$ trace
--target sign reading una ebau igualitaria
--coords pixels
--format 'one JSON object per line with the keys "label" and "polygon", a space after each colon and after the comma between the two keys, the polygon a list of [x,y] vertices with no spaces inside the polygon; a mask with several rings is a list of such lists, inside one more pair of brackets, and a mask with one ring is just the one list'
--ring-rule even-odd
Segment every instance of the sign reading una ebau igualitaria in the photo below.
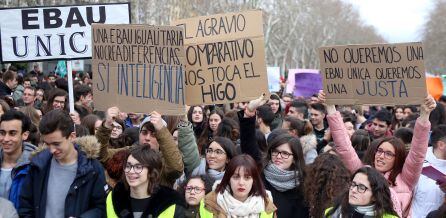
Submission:
{"label": "sign reading una ebau igualitaria", "polygon": [[93,36],[93,49],[92,70],[94,75],[93,80],[93,86],[95,98],[95,106],[102,111],[111,106],[118,106],[121,110],[126,111],[145,113],[155,110],[166,115],[177,115],[184,114],[185,95],[184,86],[184,63],[183,30],[179,27],[136,25],[114,25],[94,24],[92,28]]}

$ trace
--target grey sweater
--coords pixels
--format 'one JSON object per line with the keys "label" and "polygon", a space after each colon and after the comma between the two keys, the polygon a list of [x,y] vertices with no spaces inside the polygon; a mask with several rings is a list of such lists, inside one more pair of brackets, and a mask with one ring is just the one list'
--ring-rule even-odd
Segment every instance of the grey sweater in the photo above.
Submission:
{"label": "grey sweater", "polygon": [[19,217],[16,210],[13,205],[10,201],[4,198],[0,198],[0,217],[5,218],[19,218]]}

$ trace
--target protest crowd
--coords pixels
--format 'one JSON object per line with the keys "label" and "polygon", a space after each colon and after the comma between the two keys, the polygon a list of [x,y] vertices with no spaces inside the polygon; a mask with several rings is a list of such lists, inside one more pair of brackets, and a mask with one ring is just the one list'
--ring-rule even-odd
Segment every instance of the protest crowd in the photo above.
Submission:
{"label": "protest crowd", "polygon": [[122,111],[115,106],[103,111],[95,110],[90,75],[85,72],[74,84],[75,112],[68,112],[67,80],[50,73],[45,77],[37,65],[34,70],[22,76],[12,67],[2,73],[0,85],[1,100],[0,135],[1,156],[0,191],[0,205],[2,217],[227,217],[337,217],[444,217],[446,209],[446,183],[437,182],[421,174],[423,165],[428,163],[441,170],[446,170],[446,98],[442,97],[438,103],[429,95],[420,106],[399,106],[391,107],[369,106],[337,106],[326,103],[326,94],[322,91],[307,99],[280,91],[269,96],[263,95],[252,101],[218,105],[190,106],[184,116],[167,116],[154,111],[143,114]]}
{"label": "protest crowd", "polygon": [[[3,17],[11,20],[0,22],[1,52],[0,61],[5,64],[0,76],[0,218],[59,218],[66,217],[99,218],[103,217],[142,218],[274,217],[349,218],[393,217],[446,218],[446,96],[433,96],[427,92],[422,43],[404,43],[319,47],[320,68],[308,74],[286,72],[287,78],[279,79],[282,74],[278,68],[275,81],[269,80],[265,59],[262,11],[256,10],[191,18],[173,21],[170,26],[133,25],[130,21],[130,3],[115,4],[1,9]],[[57,69],[44,72],[38,63],[29,71],[17,68],[16,62],[38,62],[57,59],[61,64]],[[92,72],[74,72],[71,61],[91,57]]]}

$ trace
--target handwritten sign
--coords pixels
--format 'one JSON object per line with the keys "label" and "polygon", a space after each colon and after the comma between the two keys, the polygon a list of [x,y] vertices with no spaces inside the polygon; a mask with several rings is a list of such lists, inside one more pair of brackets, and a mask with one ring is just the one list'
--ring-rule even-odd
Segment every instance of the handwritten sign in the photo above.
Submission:
{"label": "handwritten sign", "polygon": [[187,105],[214,104],[233,102],[248,101],[256,98],[262,93],[268,93],[268,83],[265,59],[262,13],[261,11],[246,11],[248,12],[220,14],[210,16],[206,16],[174,21],[172,24],[178,26],[183,27],[185,31],[186,59],[186,71],[185,75],[186,97],[186,101]]}
{"label": "handwritten sign", "polygon": [[93,75],[93,85],[95,100],[95,106],[102,111],[112,106],[117,106],[124,111],[147,113],[155,110],[167,115],[177,115],[184,114],[185,95],[184,86],[184,41],[182,27],[168,27],[141,25],[114,25],[94,24],[92,28],[93,56],[92,65]]}
{"label": "handwritten sign", "polygon": [[319,48],[319,56],[323,81],[324,90],[327,95],[327,103],[342,105],[349,104],[380,105],[394,105],[421,104],[427,95],[423,50],[422,43],[416,43],[381,44],[365,45],[355,45],[324,47]]}

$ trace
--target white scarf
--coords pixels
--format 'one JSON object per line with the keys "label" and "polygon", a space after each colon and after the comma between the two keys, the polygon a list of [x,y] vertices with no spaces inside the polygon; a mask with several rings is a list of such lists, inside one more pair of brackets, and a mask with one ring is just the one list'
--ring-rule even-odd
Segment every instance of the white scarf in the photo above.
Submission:
{"label": "white scarf", "polygon": [[251,196],[247,198],[243,203],[234,198],[226,188],[223,194],[217,193],[217,202],[220,207],[226,212],[228,217],[244,217],[242,218],[259,217],[260,213],[265,211],[265,202],[261,196]]}

